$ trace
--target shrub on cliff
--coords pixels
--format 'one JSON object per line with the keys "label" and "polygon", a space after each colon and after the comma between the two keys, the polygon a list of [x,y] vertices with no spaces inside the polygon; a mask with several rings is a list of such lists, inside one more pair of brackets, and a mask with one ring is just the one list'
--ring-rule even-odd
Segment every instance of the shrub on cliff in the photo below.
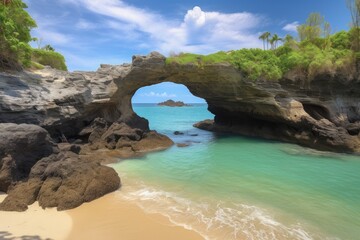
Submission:
{"label": "shrub on cliff", "polygon": [[36,62],[42,65],[47,65],[52,67],[53,68],[61,70],[67,71],[67,67],[65,63],[65,59],[64,56],[57,52],[43,49],[33,49],[32,54],[32,61],[35,62]]}
{"label": "shrub on cliff", "polygon": [[182,53],[176,56],[171,57],[166,60],[168,64],[174,63],[183,64],[194,64],[200,67],[204,65],[210,64],[223,63],[229,63],[235,66],[242,71],[245,77],[252,80],[277,80],[281,78],[282,74],[280,66],[280,60],[273,51],[265,51],[258,49],[243,49],[239,50],[226,52],[222,51],[212,54],[207,55],[203,55],[187,53]]}
{"label": "shrub on cliff", "polygon": [[253,80],[279,80],[282,76],[282,72],[280,66],[280,60],[273,51],[264,51],[260,49],[242,49],[237,51],[233,51],[229,53],[230,60],[229,62],[236,66],[244,73],[246,78]]}
{"label": "shrub on cliff", "polygon": [[349,32],[344,31],[340,31],[331,36],[331,44],[332,48],[341,49],[350,49],[351,47],[351,41]]}

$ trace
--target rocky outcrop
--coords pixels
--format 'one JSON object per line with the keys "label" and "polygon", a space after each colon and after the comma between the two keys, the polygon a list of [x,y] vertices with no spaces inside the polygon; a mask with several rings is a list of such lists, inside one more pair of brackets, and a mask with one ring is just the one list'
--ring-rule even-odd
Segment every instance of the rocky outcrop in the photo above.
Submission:
{"label": "rocky outcrop", "polygon": [[90,161],[86,155],[77,155],[80,151],[78,146],[67,144],[68,146],[63,145],[59,148],[51,142],[50,137],[46,130],[38,126],[25,124],[0,124],[0,191],[8,192],[8,195],[0,205],[0,210],[11,211],[23,211],[27,209],[27,206],[37,201],[43,207],[56,207],[60,210],[70,209],[78,206],[85,202],[91,201],[117,189],[120,187],[120,179],[114,169],[100,165],[101,160],[95,161]]}
{"label": "rocky outcrop", "polygon": [[128,157],[136,155],[140,153],[161,150],[168,148],[174,144],[170,138],[155,131],[145,131],[141,129],[131,127],[125,123],[121,122],[107,123],[103,118],[96,118],[92,124],[82,130],[80,134],[82,136],[88,136],[89,148],[92,150],[102,149],[115,150],[120,156],[125,154]]}
{"label": "rocky outcrop", "polygon": [[170,99],[170,100],[165,101],[157,104],[157,105],[162,106],[175,107],[179,107],[190,106],[190,105],[183,103],[185,102],[179,101],[174,101]]}
{"label": "rocky outcrop", "polygon": [[103,65],[95,72],[79,72],[69,73],[46,69],[42,71],[14,76],[10,74],[3,74],[0,89],[0,122],[35,123],[47,129],[54,138],[64,137],[69,138],[75,137],[97,117],[103,118],[107,123],[124,123],[129,127],[139,129],[145,132],[149,131],[147,120],[139,117],[132,109],[131,98],[139,88],[167,81],[183,84],[188,87],[191,93],[206,100],[209,111],[215,115],[214,123],[217,129],[249,135],[263,137],[297,143],[319,149],[343,152],[360,152],[360,105],[360,77],[351,78],[338,73],[325,74],[313,76],[311,80],[304,77],[288,74],[278,82],[266,81],[252,81],[244,77],[243,73],[233,66],[225,63],[209,64],[181,64],[173,63],[167,64],[164,56],[155,52],[145,56],[134,56],[131,64],[113,66]]}
{"label": "rocky outcrop", "polygon": [[73,152],[62,152],[42,159],[32,168],[29,177],[27,181],[19,182],[8,191],[8,195],[0,205],[0,210],[13,211],[23,211],[27,209],[27,206],[32,204],[37,200],[40,206],[44,208],[55,207],[59,210],[64,210],[79,207],[82,203],[91,201],[116,190],[120,187],[120,179],[114,169],[99,164],[101,163],[88,162]]}
{"label": "rocky outcrop", "polygon": [[32,167],[42,158],[48,156],[57,150],[55,146],[52,142],[46,130],[38,126],[25,124],[18,125],[16,124],[8,123],[6,124],[0,124],[0,191],[7,192],[10,185],[15,182],[25,179],[29,174]]}
{"label": "rocky outcrop", "polygon": [[115,108],[113,103],[109,100],[117,88],[113,81],[113,77],[108,73],[96,72],[75,72],[71,73],[57,70],[48,67],[43,70],[34,72],[26,72],[0,73],[0,123],[23,123],[39,125],[48,130],[51,135],[58,140],[64,136],[71,137],[77,134],[83,127],[87,125],[98,115],[105,115],[110,119]]}

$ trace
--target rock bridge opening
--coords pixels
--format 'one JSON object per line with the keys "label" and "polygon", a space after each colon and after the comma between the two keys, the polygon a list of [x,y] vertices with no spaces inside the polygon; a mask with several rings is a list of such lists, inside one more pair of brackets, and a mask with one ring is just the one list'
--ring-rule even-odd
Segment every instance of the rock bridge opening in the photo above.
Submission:
{"label": "rock bridge opening", "polygon": [[132,111],[141,118],[148,119],[149,129],[159,131],[159,132],[169,136],[180,135],[196,135],[196,133],[189,132],[189,129],[192,129],[192,125],[197,122],[206,119],[215,117],[207,110],[208,106],[204,99],[194,96],[185,85],[171,82],[164,82],[139,88],[132,97],[131,102]]}

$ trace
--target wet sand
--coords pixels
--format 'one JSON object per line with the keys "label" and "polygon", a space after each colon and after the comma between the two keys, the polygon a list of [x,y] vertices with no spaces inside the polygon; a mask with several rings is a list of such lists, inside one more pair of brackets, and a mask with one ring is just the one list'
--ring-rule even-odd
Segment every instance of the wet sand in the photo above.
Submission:
{"label": "wet sand", "polygon": [[[121,199],[115,196],[120,192],[115,192],[92,202],[84,204],[78,208],[66,212],[73,218],[73,227],[68,239],[85,239],[90,240],[105,239],[110,240],[114,239],[133,240],[151,239],[164,240],[199,240],[204,238],[194,231],[188,230],[182,227],[173,225],[167,218],[159,214],[148,214],[135,204]],[[112,214],[108,215],[110,211]]]}
{"label": "wet sand", "polygon": [[[57,239],[55,240],[67,239],[72,227],[72,220],[69,214],[65,212],[59,212],[55,209],[49,209],[43,210],[37,203],[32,204],[26,212],[0,212],[0,239],[36,239],[40,240],[45,239]],[[0,193],[0,202],[2,202],[6,195]]]}

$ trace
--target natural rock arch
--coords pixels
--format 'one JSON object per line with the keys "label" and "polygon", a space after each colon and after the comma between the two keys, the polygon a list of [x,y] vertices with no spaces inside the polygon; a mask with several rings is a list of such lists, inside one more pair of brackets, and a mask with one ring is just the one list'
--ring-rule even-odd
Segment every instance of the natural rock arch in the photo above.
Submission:
{"label": "natural rock arch", "polygon": [[[171,64],[166,64],[166,58],[158,53],[152,53],[148,56],[135,56],[132,63],[126,71],[124,75],[114,80],[117,85],[118,89],[111,98],[111,102],[118,103],[117,108],[116,115],[112,116],[115,120],[123,121],[129,123],[136,122],[138,118],[131,105],[131,100],[136,91],[141,88],[164,82],[172,82],[186,86],[193,95],[206,100],[209,107],[209,111],[219,117],[222,116],[232,117],[239,113],[244,113],[250,111],[252,115],[262,115],[271,113],[272,117],[276,119],[283,117],[282,108],[275,103],[273,95],[260,88],[252,83],[238,81],[243,79],[242,73],[229,64],[219,64],[200,67],[192,64],[185,65]],[[241,97],[244,101],[242,102],[238,101]],[[246,101],[246,98],[252,101]]]}
{"label": "natural rock arch", "polygon": [[311,81],[289,74],[279,81],[253,81],[246,78],[239,69],[228,63],[204,64],[196,63],[182,64],[166,62],[166,58],[158,53],[154,52],[146,56],[134,56],[131,64],[115,65],[103,65],[95,72],[63,72],[47,68],[36,73],[21,73],[17,76],[1,73],[2,85],[0,89],[0,122],[29,123],[43,126],[54,137],[65,136],[69,138],[77,137],[78,133],[98,117],[105,119],[108,123],[121,122],[148,131],[148,124],[146,120],[137,116],[132,109],[131,98],[139,88],[163,82],[172,82],[185,85],[193,95],[205,99],[208,105],[208,110],[215,115],[215,123],[208,122],[197,126],[210,130],[232,132],[296,143],[319,149],[344,152],[360,152],[360,79],[351,79],[347,76],[332,74],[315,76]]}
{"label": "natural rock arch", "polygon": [[[132,110],[131,98],[139,88],[165,82],[172,82],[185,85],[193,95],[205,99],[208,105],[208,110],[215,115],[215,124],[197,125],[208,130],[233,132],[252,136],[256,136],[292,142],[324,150],[356,152],[360,151],[360,140],[358,136],[351,136],[345,127],[338,127],[342,124],[338,119],[339,111],[336,105],[336,98],[354,98],[346,105],[342,106],[345,111],[354,107],[351,103],[356,103],[360,97],[360,91],[348,90],[346,81],[329,76],[319,76],[313,80],[309,88],[304,88],[301,81],[292,80],[291,78],[283,79],[279,82],[263,81],[254,82],[246,79],[240,71],[230,64],[225,63],[209,64],[201,66],[194,64],[188,64],[166,63],[166,58],[155,51],[147,56],[134,56],[131,65],[123,65],[119,76],[114,79],[117,89],[110,100],[114,105],[106,116],[111,117],[107,120],[124,122],[131,126],[148,130],[148,121],[140,117]],[[306,103],[306,106],[316,106],[327,114],[323,119],[320,114],[316,119],[306,112],[302,103]],[[360,89],[359,84],[352,86]],[[111,68],[103,71],[112,72]],[[357,117],[360,121],[360,112]]]}

